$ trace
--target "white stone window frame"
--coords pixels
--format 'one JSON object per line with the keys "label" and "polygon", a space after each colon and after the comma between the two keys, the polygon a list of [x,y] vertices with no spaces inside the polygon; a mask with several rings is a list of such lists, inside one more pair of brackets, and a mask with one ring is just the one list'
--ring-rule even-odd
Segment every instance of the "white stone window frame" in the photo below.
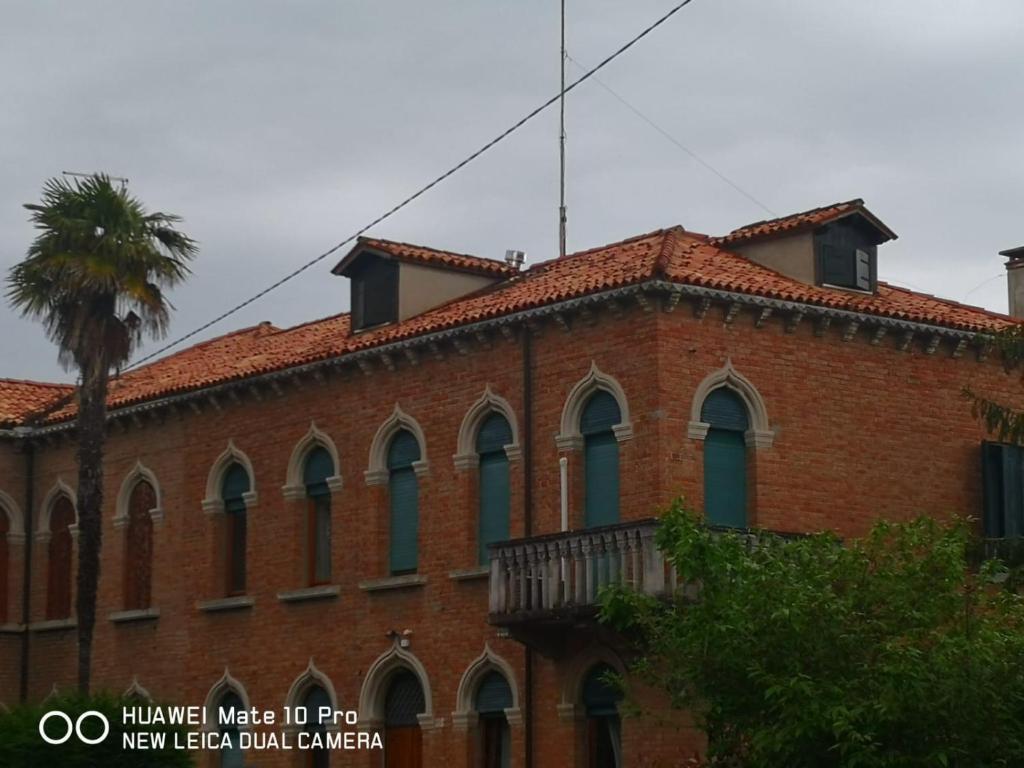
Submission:
{"label": "white stone window frame", "polygon": [[624,678],[626,674],[626,664],[612,651],[603,645],[594,645],[575,657],[565,669],[561,690],[561,699],[556,707],[560,720],[571,721],[584,718],[586,713],[582,703],[583,685],[590,672],[598,665],[607,665]]}
{"label": "white stone window frame", "polygon": [[[216,733],[220,730],[218,714],[218,708],[225,694],[232,692],[238,695],[242,702],[243,709],[248,711],[252,708],[249,696],[245,687],[242,683],[231,675],[229,668],[225,667],[223,674],[211,687],[204,703],[204,710],[206,714],[206,721],[203,725],[203,730]],[[249,730],[249,724],[239,725],[239,730]]]}
{"label": "white stone window frame", "polygon": [[486,675],[493,671],[502,675],[510,687],[512,698],[512,706],[504,709],[506,721],[510,726],[519,726],[522,722],[522,713],[518,688],[514,669],[509,662],[490,648],[489,644],[485,644],[484,650],[467,668],[463,674],[457,690],[456,707],[452,714],[452,723],[455,730],[467,731],[475,727],[480,717],[475,707],[475,699],[480,685]]}
{"label": "white stone window frame", "polygon": [[143,481],[147,482],[153,489],[156,503],[155,507],[149,510],[150,517],[156,525],[163,520],[162,497],[162,491],[156,475],[152,470],[144,465],[140,459],[136,463],[123,479],[116,499],[113,525],[116,530],[127,526],[129,514],[129,507],[131,496],[138,484]]}
{"label": "white stone window frame", "polygon": [[208,475],[205,497],[202,502],[202,510],[208,514],[224,514],[224,501],[221,495],[221,485],[227,469],[234,463],[238,463],[245,468],[248,474],[250,483],[250,490],[242,495],[247,511],[255,507],[258,501],[256,478],[252,463],[246,454],[235,445],[233,439],[229,439],[227,447],[214,461]]}
{"label": "white stone window frame", "polygon": [[488,383],[483,393],[466,413],[460,426],[457,441],[457,453],[452,457],[456,471],[476,468],[479,464],[479,456],[476,446],[477,436],[484,421],[492,414],[497,413],[504,417],[508,423],[512,434],[512,442],[503,447],[510,462],[521,458],[521,450],[518,427],[514,410],[507,400],[493,392]]}
{"label": "white stone window frame", "polygon": [[6,536],[8,543],[15,544],[20,544],[24,542],[25,538],[23,519],[23,515],[19,506],[13,498],[9,494],[0,489],[0,514],[6,515],[8,522],[8,527]]}
{"label": "white stone window frame", "polygon": [[77,498],[76,492],[58,476],[54,484],[41,501],[38,527],[34,537],[36,541],[43,544],[49,543],[51,538],[50,523],[53,507],[62,496],[67,497],[71,503],[74,514],[74,523],[68,527],[73,541],[77,541],[79,530],[79,516],[76,502]]}
{"label": "white stone window frame", "polygon": [[744,439],[747,446],[755,449],[766,449],[773,446],[776,435],[770,424],[764,399],[753,384],[734,367],[731,360],[727,358],[723,367],[707,375],[697,387],[692,402],[687,434],[690,439],[702,441],[706,439],[711,424],[701,421],[701,412],[705,401],[712,392],[726,387],[740,397],[746,407],[750,421],[749,429],[744,433]]}
{"label": "white stone window frame", "polygon": [[390,649],[379,656],[369,668],[363,681],[359,695],[358,716],[360,730],[379,730],[385,727],[385,701],[389,686],[395,675],[402,671],[410,671],[418,678],[424,695],[424,712],[417,716],[420,727],[423,731],[441,728],[444,724],[444,718],[435,718],[433,708],[433,696],[428,674],[424,666],[417,656],[407,649],[401,646],[403,639],[395,638]]}
{"label": "white stone window frame", "polygon": [[390,473],[387,464],[387,455],[392,439],[402,430],[409,431],[417,441],[420,449],[420,459],[411,464],[417,477],[426,477],[429,473],[429,466],[425,434],[419,423],[396,403],[390,416],[380,425],[371,442],[368,467],[363,474],[367,486],[383,485],[387,483]]}
{"label": "white stone window frame", "polygon": [[558,449],[564,451],[573,451],[582,449],[584,441],[580,426],[583,411],[590,397],[598,391],[605,391],[614,397],[619,407],[621,420],[619,424],[613,425],[612,430],[619,444],[628,440],[635,436],[627,397],[623,388],[616,378],[600,370],[595,361],[592,361],[588,373],[572,387],[567,397],[562,410],[559,433],[555,438]]}
{"label": "white stone window frame", "polygon": [[[306,667],[293,682],[286,696],[284,705],[289,711],[294,712],[299,708],[304,706],[304,699],[313,687],[320,687],[326,692],[331,706],[335,712],[339,711],[338,698],[332,682],[328,676],[316,666],[311,656]],[[339,731],[340,723],[332,716],[325,725],[326,731]],[[292,722],[284,727],[290,732],[296,733],[305,726]]]}
{"label": "white stone window frame", "polygon": [[300,500],[306,498],[307,492],[303,477],[305,462],[311,451],[318,447],[326,450],[331,457],[335,472],[325,480],[332,495],[341,491],[343,487],[340,457],[336,445],[327,433],[318,428],[315,421],[311,421],[308,431],[294,446],[288,464],[285,483],[281,488],[285,500]]}

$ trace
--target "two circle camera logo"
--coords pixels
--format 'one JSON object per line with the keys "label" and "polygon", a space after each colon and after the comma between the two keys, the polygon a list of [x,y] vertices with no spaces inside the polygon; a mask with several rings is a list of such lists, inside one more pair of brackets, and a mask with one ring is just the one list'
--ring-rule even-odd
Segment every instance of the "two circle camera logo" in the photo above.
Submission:
{"label": "two circle camera logo", "polygon": [[[38,730],[41,738],[47,743],[53,745],[60,745],[66,743],[74,733],[83,744],[94,745],[103,741],[109,735],[110,725],[108,718],[101,712],[94,710],[84,711],[74,722],[68,714],[58,710],[53,710],[46,713],[39,722]],[[52,717],[64,721],[66,731],[63,735],[55,738],[47,733],[46,724]],[[97,719],[102,725],[102,733],[97,737],[89,737],[84,734],[82,726],[88,719]]]}

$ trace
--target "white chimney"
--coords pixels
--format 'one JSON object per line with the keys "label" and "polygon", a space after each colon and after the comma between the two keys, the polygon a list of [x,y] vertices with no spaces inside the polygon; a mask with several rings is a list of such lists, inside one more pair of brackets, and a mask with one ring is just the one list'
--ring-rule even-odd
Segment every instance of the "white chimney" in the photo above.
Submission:
{"label": "white chimney", "polygon": [[522,268],[525,258],[525,252],[519,250],[509,249],[505,251],[505,260],[508,265],[518,270]]}
{"label": "white chimney", "polygon": [[1008,314],[1017,318],[1024,318],[1024,246],[1001,251],[1000,255],[1007,257],[1006,267],[1007,271],[1008,300]]}

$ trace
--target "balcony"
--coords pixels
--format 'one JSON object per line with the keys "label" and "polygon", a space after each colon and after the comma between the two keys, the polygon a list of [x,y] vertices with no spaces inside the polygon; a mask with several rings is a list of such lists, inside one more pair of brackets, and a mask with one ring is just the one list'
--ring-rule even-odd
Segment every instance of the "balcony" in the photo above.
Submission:
{"label": "balcony", "polygon": [[498,543],[491,546],[490,561],[489,623],[504,629],[514,638],[553,658],[561,656],[576,633],[601,634],[606,630],[595,622],[598,594],[603,586],[621,584],[650,595],[661,595],[676,588],[676,575],[655,545],[656,518],[610,526],[552,534]]}

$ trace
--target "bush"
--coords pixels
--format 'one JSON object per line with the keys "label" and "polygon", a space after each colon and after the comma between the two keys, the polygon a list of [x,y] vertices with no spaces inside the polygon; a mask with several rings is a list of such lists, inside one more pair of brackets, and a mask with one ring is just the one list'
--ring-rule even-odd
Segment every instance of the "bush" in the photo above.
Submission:
{"label": "bush", "polygon": [[[190,752],[172,749],[174,733],[181,730],[168,726],[138,726],[141,731],[167,733],[169,746],[159,750],[127,750],[123,748],[122,736],[127,729],[122,725],[122,706],[146,706],[145,702],[124,699],[107,694],[89,696],[53,696],[41,704],[21,705],[8,712],[0,712],[0,766],[7,768],[158,768],[187,768],[193,765]],[[64,712],[75,722],[82,713],[92,710],[102,713],[110,723],[109,735],[100,743],[95,745],[84,744],[74,734],[63,744],[55,745],[45,742],[39,734],[39,722],[45,714],[54,710]],[[101,736],[103,725],[97,718],[91,717],[82,722],[82,732],[88,739]],[[46,722],[46,733],[56,740],[64,735],[67,726],[63,719],[52,718]]]}
{"label": "bush", "polygon": [[692,711],[709,739],[709,763],[757,768],[821,768],[855,766],[882,768],[1024,766],[1024,603],[1005,564],[996,560],[972,564],[971,542],[965,523],[942,525],[926,517],[905,524],[878,523],[866,538],[841,542],[829,533],[790,539],[761,534],[755,547],[745,534],[711,532],[678,501],[663,517],[657,542],[689,588],[667,602],[620,589],[603,594],[603,618],[639,642],[640,656],[634,668],[639,677],[669,693],[674,705]]}

